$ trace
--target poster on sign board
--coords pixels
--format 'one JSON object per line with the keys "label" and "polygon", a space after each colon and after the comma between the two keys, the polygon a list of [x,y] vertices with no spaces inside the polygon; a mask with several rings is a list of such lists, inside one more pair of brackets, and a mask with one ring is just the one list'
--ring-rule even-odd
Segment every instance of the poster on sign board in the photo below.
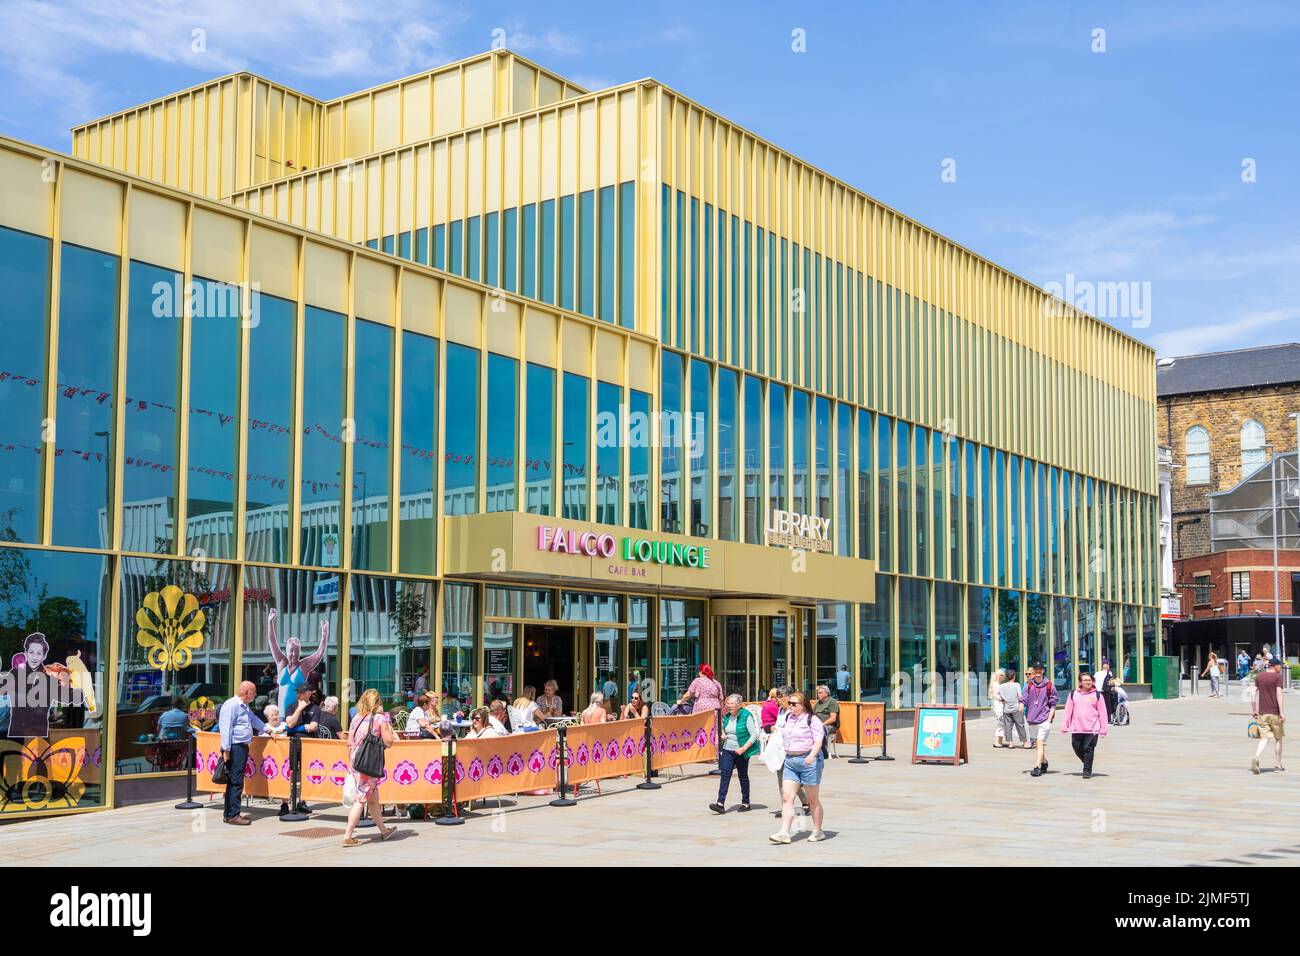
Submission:
{"label": "poster on sign board", "polygon": [[969,762],[962,706],[931,705],[915,707],[914,734],[912,753],[912,763],[932,762],[958,764],[964,761]]}

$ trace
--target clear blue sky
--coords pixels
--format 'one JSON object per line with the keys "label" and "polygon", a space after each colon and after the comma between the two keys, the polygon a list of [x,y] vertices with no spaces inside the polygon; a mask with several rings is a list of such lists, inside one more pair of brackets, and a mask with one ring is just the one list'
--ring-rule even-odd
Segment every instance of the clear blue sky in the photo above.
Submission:
{"label": "clear blue sky", "polygon": [[[1293,2],[1182,2],[854,3],[835,11],[815,4],[609,3],[570,2],[549,11],[534,3],[423,3],[412,0],[228,0],[218,3],[5,0],[0,7],[0,133],[66,151],[69,126],[238,69],[248,69],[317,96],[331,97],[488,49],[494,28],[506,31],[507,46],[592,89],[650,75],[1032,281],[1089,290],[1083,283],[1135,283],[1149,326],[1129,315],[1113,322],[1171,355],[1300,339],[1300,56],[1300,4]],[[791,51],[795,29],[806,31],[806,52]],[[194,29],[206,32],[206,51],[191,50]],[[941,181],[943,163],[955,160],[956,182]],[[1254,160],[1255,182],[1242,182],[1244,160]],[[1096,29],[1104,30],[1105,52],[1094,52]]]}

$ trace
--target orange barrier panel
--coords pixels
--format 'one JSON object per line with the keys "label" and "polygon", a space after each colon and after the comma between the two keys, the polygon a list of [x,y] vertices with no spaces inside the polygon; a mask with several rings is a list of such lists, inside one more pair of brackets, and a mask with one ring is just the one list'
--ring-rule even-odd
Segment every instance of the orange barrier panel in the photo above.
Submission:
{"label": "orange barrier panel", "polygon": [[[65,747],[75,751],[78,770],[77,777],[83,784],[97,784],[101,782],[102,751],[100,730],[90,729],[55,729],[51,728],[47,736],[51,750],[57,748],[66,753]],[[56,779],[54,771],[51,767],[51,779]],[[60,770],[69,769],[66,764]],[[180,765],[184,769],[184,760]],[[61,757],[63,761],[69,758]]]}
{"label": "orange barrier panel", "polygon": [[86,785],[100,783],[101,736],[98,730],[51,730],[46,738],[0,739],[0,813],[74,808],[84,799]]}
{"label": "orange barrier panel", "polygon": [[570,756],[567,780],[572,784],[613,777],[644,774],[645,722],[642,718],[602,723],[566,727],[566,741]]}
{"label": "orange barrier panel", "polygon": [[656,770],[668,767],[717,759],[719,741],[717,734],[718,710],[711,710],[683,716],[654,717],[651,722],[653,750],[652,767]]}
{"label": "orange barrier panel", "polygon": [[546,790],[557,786],[559,757],[555,731],[546,730],[505,736],[462,740],[457,742],[455,753],[455,797],[458,802],[535,790]]}
{"label": "orange barrier panel", "polygon": [[846,744],[856,744],[860,732],[863,748],[883,746],[885,707],[884,702],[840,702],[840,731],[839,742]]}
{"label": "orange barrier panel", "polygon": [[[289,740],[284,738],[254,737],[249,744],[249,756],[244,769],[244,793],[251,796],[288,799],[290,783]],[[195,789],[204,792],[224,792],[226,786],[213,783],[212,776],[220,751],[220,736],[214,732],[201,732],[196,735]],[[231,773],[238,772],[239,768],[232,768]]]}
{"label": "orange barrier panel", "polygon": [[[385,751],[385,774],[379,786],[380,802],[387,805],[442,802],[443,795],[443,749],[440,741],[425,739],[412,740],[398,740]],[[344,740],[303,737],[301,751],[301,796],[302,800],[338,803],[342,802],[342,789],[349,767],[348,742]]]}

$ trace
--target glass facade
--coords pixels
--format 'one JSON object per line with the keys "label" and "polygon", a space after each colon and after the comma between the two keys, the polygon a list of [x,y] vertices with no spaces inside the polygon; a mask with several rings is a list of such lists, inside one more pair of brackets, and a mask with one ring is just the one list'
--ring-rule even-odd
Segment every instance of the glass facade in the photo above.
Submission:
{"label": "glass facade", "polygon": [[[1151,404],[1062,360],[1034,373],[1090,400],[1084,416],[1021,402],[1029,349],[868,273],[867,263],[739,209],[594,156],[599,175],[541,189],[492,186],[474,207],[402,215],[348,252],[334,245],[285,261],[287,281],[253,275],[269,247],[238,268],[240,244],[206,236],[223,254],[174,256],[71,241],[66,219],[48,238],[11,225],[0,202],[0,266],[8,356],[0,366],[0,563],[19,584],[0,593],[5,666],[39,628],[56,662],[78,655],[96,701],[50,709],[41,747],[75,735],[93,752],[111,720],[117,744],[71,805],[100,805],[104,775],[177,772],[175,748],[159,731],[160,716],[177,707],[202,716],[244,677],[257,683],[261,708],[279,700],[281,658],[309,660],[313,687],[348,701],[372,686],[395,706],[426,685],[458,707],[516,694],[538,640],[556,651],[556,668],[587,667],[584,684],[623,702],[632,686],[671,705],[707,660],[718,666],[729,633],[763,669],[761,682],[825,683],[843,700],[988,704],[981,690],[992,669],[1043,661],[1061,689],[1108,656],[1128,681],[1144,681],[1160,642],[1153,575],[1157,510],[1144,473],[1121,463],[1144,447],[1115,423],[1117,403]],[[448,517],[520,515],[711,539],[721,546],[761,545],[776,510],[824,519],[832,553],[874,578],[875,602],[747,593],[743,577],[711,594],[667,584],[621,591],[610,577],[594,580],[514,589],[447,571]],[[141,608],[159,633],[179,621],[196,643],[164,669],[132,638]],[[785,602],[759,626],[723,631],[713,601]],[[322,266],[318,252],[364,260],[367,269]],[[13,704],[0,693],[0,722],[13,730]],[[95,687],[114,660],[115,687]],[[245,273],[265,289],[242,289],[234,280]]]}

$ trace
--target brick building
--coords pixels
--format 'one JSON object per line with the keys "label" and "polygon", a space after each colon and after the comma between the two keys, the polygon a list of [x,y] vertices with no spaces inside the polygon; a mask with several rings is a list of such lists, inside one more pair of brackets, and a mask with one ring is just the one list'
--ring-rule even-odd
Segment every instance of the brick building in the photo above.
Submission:
{"label": "brick building", "polygon": [[1210,552],[1209,495],[1232,488],[1248,473],[1268,460],[1264,445],[1272,443],[1279,454],[1297,449],[1297,422],[1289,416],[1300,411],[1300,342],[1282,345],[1162,359],[1157,364],[1157,408],[1160,444],[1172,450],[1171,526],[1173,561]]}
{"label": "brick building", "polygon": [[1297,430],[1300,425],[1300,343],[1160,359],[1157,378],[1159,442],[1169,454],[1168,531],[1175,589],[1168,602],[1176,611],[1166,633],[1166,647],[1183,655],[1186,665],[1198,666],[1209,649],[1231,656],[1241,647],[1252,653],[1266,643],[1276,650],[1273,543],[1275,521],[1278,538],[1278,613],[1285,631],[1288,657],[1300,650],[1300,627],[1296,593],[1300,588],[1300,547],[1300,482],[1297,478]]}

